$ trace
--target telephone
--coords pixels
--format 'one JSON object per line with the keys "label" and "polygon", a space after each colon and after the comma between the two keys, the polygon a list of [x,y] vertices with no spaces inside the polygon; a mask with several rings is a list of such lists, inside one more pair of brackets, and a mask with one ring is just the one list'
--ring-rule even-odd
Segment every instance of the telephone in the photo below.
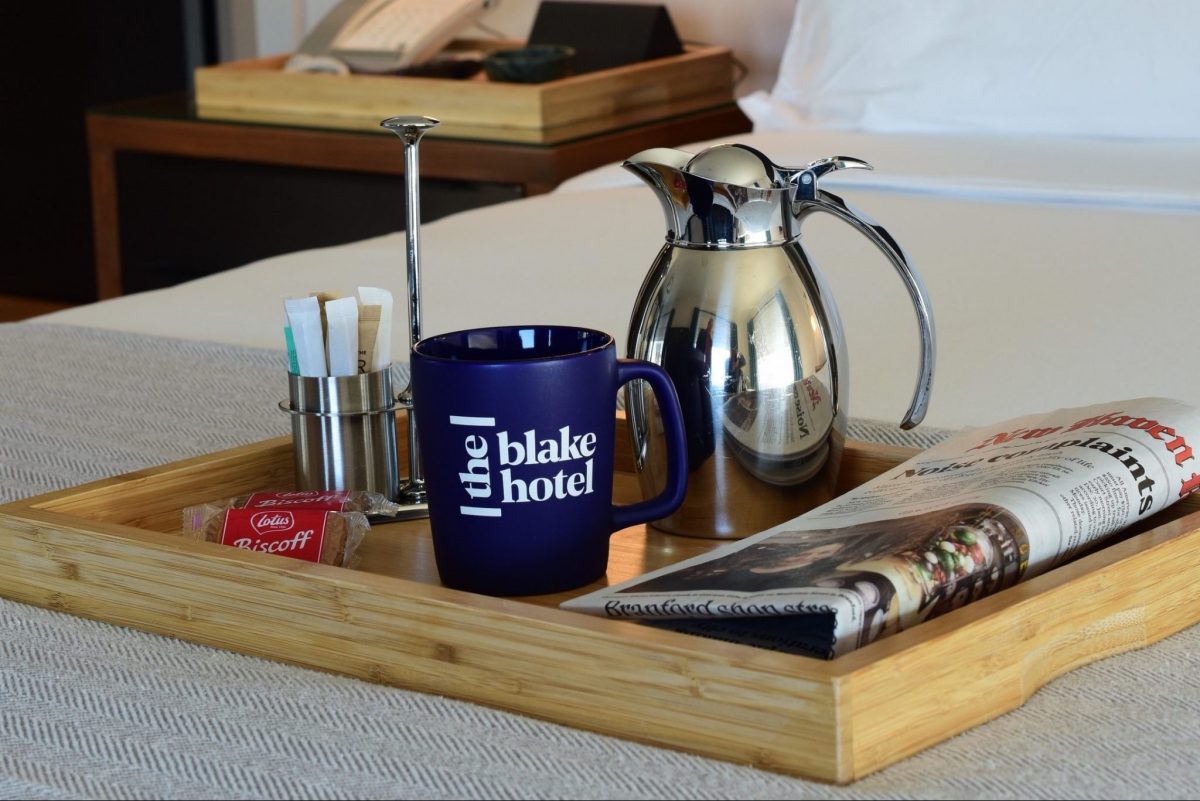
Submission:
{"label": "telephone", "polygon": [[285,65],[286,71],[309,71],[345,74],[351,71],[380,73],[401,70],[429,59],[445,47],[457,33],[477,20],[495,4],[496,0],[341,0],[312,30]]}

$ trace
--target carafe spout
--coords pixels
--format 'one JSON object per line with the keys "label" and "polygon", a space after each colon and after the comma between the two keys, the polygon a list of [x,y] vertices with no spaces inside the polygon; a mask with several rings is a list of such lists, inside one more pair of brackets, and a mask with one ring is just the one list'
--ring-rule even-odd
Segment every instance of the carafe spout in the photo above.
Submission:
{"label": "carafe spout", "polygon": [[689,216],[685,174],[684,169],[694,154],[670,148],[653,148],[637,153],[623,162],[622,167],[635,174],[653,189],[663,209],[668,231],[667,236],[668,241],[673,241],[683,233]]}

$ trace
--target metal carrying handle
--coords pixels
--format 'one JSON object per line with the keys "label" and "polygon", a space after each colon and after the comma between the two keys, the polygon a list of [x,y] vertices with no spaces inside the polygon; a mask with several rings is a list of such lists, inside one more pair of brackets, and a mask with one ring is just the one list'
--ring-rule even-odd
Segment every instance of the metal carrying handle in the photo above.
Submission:
{"label": "metal carrying handle", "polygon": [[[383,120],[380,125],[398,136],[404,145],[406,201],[406,238],[407,280],[409,292],[410,351],[421,339],[420,262],[420,242],[419,167],[418,148],[420,140],[427,131],[440,124],[439,120],[423,116],[398,116]],[[411,375],[409,385],[399,395],[398,402],[408,410],[408,424],[407,433],[409,464],[408,480],[400,487],[400,498],[404,503],[423,504],[428,499],[421,465],[417,434],[417,422],[412,405]]]}
{"label": "metal carrying handle", "polygon": [[913,302],[917,318],[920,338],[919,372],[912,402],[900,425],[901,429],[910,429],[920,424],[926,413],[932,385],[935,360],[935,333],[930,301],[923,283],[900,246],[887,230],[853,207],[839,196],[817,187],[818,178],[830,172],[847,168],[872,169],[871,164],[853,157],[837,156],[818,160],[799,170],[786,170],[787,178],[796,184],[793,212],[798,222],[814,211],[823,211],[843,220],[872,242],[891,262],[905,285]]}

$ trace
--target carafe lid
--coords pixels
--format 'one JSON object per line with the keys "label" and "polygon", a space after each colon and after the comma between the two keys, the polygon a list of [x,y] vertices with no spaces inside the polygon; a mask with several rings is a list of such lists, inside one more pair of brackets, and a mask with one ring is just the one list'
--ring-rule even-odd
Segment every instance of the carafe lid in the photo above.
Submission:
{"label": "carafe lid", "polygon": [[779,169],[761,152],[742,144],[720,144],[695,154],[667,148],[656,148],[638,153],[624,162],[623,166],[636,174],[656,191],[666,216],[668,241],[683,247],[718,249],[779,245],[798,236],[798,227],[793,223],[790,205],[794,190]]}

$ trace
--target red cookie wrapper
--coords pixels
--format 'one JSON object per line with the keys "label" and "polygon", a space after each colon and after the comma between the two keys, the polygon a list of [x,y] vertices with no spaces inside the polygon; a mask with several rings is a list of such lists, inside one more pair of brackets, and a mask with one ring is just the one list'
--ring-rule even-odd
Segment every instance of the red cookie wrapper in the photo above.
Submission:
{"label": "red cookie wrapper", "polygon": [[283,509],[275,508],[243,509],[225,508],[206,504],[187,508],[183,510],[184,534],[194,539],[220,543],[234,547],[338,566],[348,566],[369,527],[366,516],[360,512],[343,512],[314,509]]}

